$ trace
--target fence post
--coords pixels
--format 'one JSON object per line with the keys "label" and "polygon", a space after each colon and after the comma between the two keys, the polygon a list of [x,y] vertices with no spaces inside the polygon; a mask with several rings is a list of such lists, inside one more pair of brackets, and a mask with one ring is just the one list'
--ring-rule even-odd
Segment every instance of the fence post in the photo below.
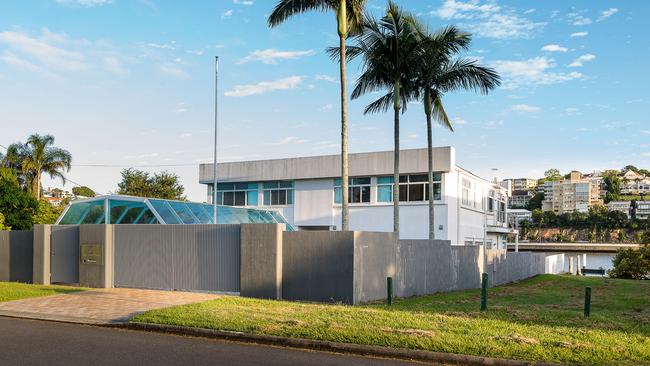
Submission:
{"label": "fence post", "polygon": [[391,277],[387,277],[387,305],[392,305],[393,293],[393,278]]}
{"label": "fence post", "polygon": [[488,278],[488,274],[483,272],[482,277],[481,300],[481,305],[480,310],[482,311],[486,311],[487,309],[487,298]]}
{"label": "fence post", "polygon": [[584,312],[584,317],[589,317],[590,315],[591,301],[591,287],[586,287],[585,290]]}

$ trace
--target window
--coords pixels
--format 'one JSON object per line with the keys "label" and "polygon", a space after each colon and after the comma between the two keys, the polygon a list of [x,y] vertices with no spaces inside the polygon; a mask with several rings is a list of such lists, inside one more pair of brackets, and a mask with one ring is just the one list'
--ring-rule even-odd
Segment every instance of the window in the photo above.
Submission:
{"label": "window", "polygon": [[[348,199],[349,203],[370,203],[370,177],[357,177],[355,178],[349,178],[349,195]],[[341,179],[335,179],[335,189],[334,187],[335,203],[342,203],[342,194]]]}
{"label": "window", "polygon": [[[399,200],[402,202],[418,202],[427,201],[429,196],[428,187],[428,175],[424,174],[422,175],[406,175],[400,176],[399,191]],[[377,202],[392,202],[393,176],[378,177]],[[441,173],[434,173],[433,179],[434,183],[434,200],[441,200]]]}
{"label": "window", "polygon": [[483,204],[482,199],[477,190],[477,184],[463,177],[462,179],[461,205],[468,207],[478,209],[482,208]]}
{"label": "window", "polygon": [[245,182],[241,183],[217,183],[217,204],[231,206],[254,206],[258,205],[258,183],[250,183]]}
{"label": "window", "polygon": [[487,201],[487,209],[489,212],[493,212],[495,207],[495,193],[492,189],[491,191],[490,189],[489,194]]}
{"label": "window", "polygon": [[294,194],[294,183],[291,181],[274,181],[270,182],[264,182],[263,184],[264,206],[288,205],[293,204]]}

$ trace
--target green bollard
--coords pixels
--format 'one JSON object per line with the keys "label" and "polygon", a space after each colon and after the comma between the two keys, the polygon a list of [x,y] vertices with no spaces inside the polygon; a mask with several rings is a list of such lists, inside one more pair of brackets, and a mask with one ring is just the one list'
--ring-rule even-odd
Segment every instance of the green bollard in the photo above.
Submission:
{"label": "green bollard", "polygon": [[481,305],[480,310],[483,311],[487,311],[487,298],[488,278],[488,274],[483,272],[482,277],[481,300]]}
{"label": "green bollard", "polygon": [[387,277],[387,305],[391,306],[392,305],[393,293],[393,281],[392,277]]}
{"label": "green bollard", "polygon": [[584,317],[586,317],[586,318],[590,316],[591,302],[591,287],[586,287],[585,290],[584,312]]}

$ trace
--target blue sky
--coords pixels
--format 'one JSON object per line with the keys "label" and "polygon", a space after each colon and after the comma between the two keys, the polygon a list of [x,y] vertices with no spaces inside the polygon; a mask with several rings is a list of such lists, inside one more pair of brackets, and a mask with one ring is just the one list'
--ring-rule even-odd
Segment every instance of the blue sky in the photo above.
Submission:
{"label": "blue sky", "polygon": [[[205,200],[205,188],[198,184],[198,163],[211,161],[214,88],[214,55],[220,55],[219,111],[220,129],[219,156],[224,161],[327,154],[339,152],[338,67],[324,53],[325,47],[336,44],[335,19],[330,13],[310,13],[270,30],[265,22],[274,0],[172,1],[146,0],[42,0],[3,2],[0,17],[0,144],[6,146],[35,132],[55,134],[57,145],[71,151],[75,163],[68,177],[103,194],[116,189],[121,167],[143,166],[152,171],[167,169],[180,175],[190,200]],[[493,177],[492,168],[499,168],[499,177],[539,176],[548,168],[591,170],[621,167],[629,163],[650,169],[650,123],[647,116],[649,73],[645,71],[650,59],[647,19],[649,1],[506,1],[438,0],[426,1],[402,0],[396,2],[415,13],[433,29],[452,23],[475,35],[469,55],[498,70],[504,79],[502,87],[486,96],[461,91],[443,98],[449,115],[455,120],[455,133],[436,128],[435,144],[456,146],[458,164],[486,177]],[[362,115],[370,97],[350,102],[350,150],[356,152],[392,149],[392,114]],[[401,139],[403,148],[426,147],[426,135],[422,105],[413,102],[403,117]],[[367,9],[380,16],[385,2],[370,0]],[[352,84],[360,71],[357,63],[350,64],[348,78]],[[150,165],[175,165],[164,168]]]}

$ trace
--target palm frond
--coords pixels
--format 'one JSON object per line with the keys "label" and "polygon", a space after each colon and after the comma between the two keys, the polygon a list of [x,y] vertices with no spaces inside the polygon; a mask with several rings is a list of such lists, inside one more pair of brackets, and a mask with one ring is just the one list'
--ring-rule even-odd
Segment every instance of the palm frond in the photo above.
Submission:
{"label": "palm frond", "polygon": [[292,16],[304,13],[308,11],[322,11],[335,10],[337,9],[336,5],[337,1],[333,0],[280,0],[273,9],[267,20],[269,27],[275,27],[282,23]]}
{"label": "palm frond", "polygon": [[432,90],[433,101],[432,99],[432,106],[433,106],[432,110],[434,118],[438,123],[440,125],[449,130],[453,132],[453,127],[451,122],[445,110],[440,93]]}
{"label": "palm frond", "polygon": [[444,67],[438,81],[441,90],[446,91],[461,89],[472,90],[485,94],[501,84],[500,77],[494,69],[488,67],[480,66],[476,60],[464,58],[465,59],[457,59]]}

